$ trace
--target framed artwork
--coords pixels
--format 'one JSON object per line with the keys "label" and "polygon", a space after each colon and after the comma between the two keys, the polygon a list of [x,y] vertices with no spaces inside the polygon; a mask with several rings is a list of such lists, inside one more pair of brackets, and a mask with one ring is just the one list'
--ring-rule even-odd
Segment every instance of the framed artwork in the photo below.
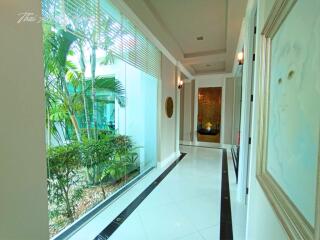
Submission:
{"label": "framed artwork", "polygon": [[198,88],[198,112],[197,135],[197,140],[203,142],[207,142],[220,143],[220,139],[221,135],[220,131],[221,121],[221,111],[222,87],[207,87],[203,88]]}
{"label": "framed artwork", "polygon": [[262,32],[263,41],[261,85],[259,90],[261,107],[260,114],[260,131],[258,147],[257,178],[290,239],[320,239],[320,110],[319,106],[320,100],[320,81],[319,77],[320,55],[320,0],[303,1],[291,0],[276,0],[270,15],[267,20]]}

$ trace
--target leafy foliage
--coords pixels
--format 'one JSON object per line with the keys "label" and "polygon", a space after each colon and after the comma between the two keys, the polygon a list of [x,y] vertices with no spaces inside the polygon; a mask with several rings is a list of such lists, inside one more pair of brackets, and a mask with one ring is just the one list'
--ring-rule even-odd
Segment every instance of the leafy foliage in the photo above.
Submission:
{"label": "leafy foliage", "polygon": [[[81,143],[72,143],[62,146],[50,148],[47,155],[48,169],[48,189],[49,201],[51,205],[50,217],[53,218],[63,215],[69,222],[73,222],[75,218],[75,208],[78,201],[83,197],[83,190],[89,186],[100,186],[103,198],[106,197],[102,184],[111,184],[122,179],[126,180],[129,173],[137,169],[137,162],[138,156],[131,140],[128,136],[118,135],[109,135],[102,139],[98,140],[87,140]],[[81,169],[86,169],[87,177],[86,180],[82,173]]]}
{"label": "leafy foliage", "polygon": [[55,147],[48,150],[47,158],[48,166],[48,190],[49,202],[53,205],[55,215],[62,215],[69,219],[69,221],[74,221],[75,213],[75,204],[82,196],[83,187],[81,183],[81,178],[77,171],[81,166],[81,156],[79,146],[80,145],[76,143],[72,143],[64,146]]}
{"label": "leafy foliage", "polygon": [[112,155],[114,154],[114,150],[107,140],[88,140],[82,144],[81,149],[83,156],[82,162],[87,170],[87,180],[89,185],[96,185],[100,183],[102,176],[103,171],[110,163],[112,159]]}
{"label": "leafy foliage", "polygon": [[[47,148],[49,212],[50,220],[50,225],[54,225],[55,233],[69,223],[74,221],[79,215],[78,209],[83,202],[87,189],[100,187],[104,199],[106,197],[103,187],[120,180],[126,180],[129,173],[137,168],[138,155],[130,138],[126,136],[115,135],[116,131],[114,122],[109,120],[113,117],[112,112],[109,118],[100,118],[106,111],[111,112],[110,107],[117,101],[120,107],[125,107],[126,103],[125,88],[115,77],[96,75],[97,66],[114,64],[115,58],[111,48],[122,31],[109,31],[115,27],[112,18],[101,18],[103,29],[97,29],[94,25],[93,19],[88,13],[85,5],[77,4],[77,12],[82,18],[73,18],[73,13],[66,10],[69,25],[65,28],[59,28],[59,24],[43,22],[44,40],[44,75],[46,107]],[[100,119],[109,119],[100,125]],[[83,204],[83,209],[88,210],[88,205]],[[104,52],[104,56],[100,56],[100,52]],[[107,96],[102,95],[107,92]]]}
{"label": "leafy foliage", "polygon": [[112,157],[112,160],[108,166],[108,167],[104,169],[102,177],[107,177],[113,181],[117,181],[122,178],[127,178],[128,173],[129,173],[133,170],[138,168],[137,163],[138,155],[135,147],[134,149],[132,141],[129,136],[119,135],[110,137],[109,143],[112,147],[113,145],[114,153]]}
{"label": "leafy foliage", "polygon": [[114,94],[115,99],[116,99],[121,107],[125,107],[126,103],[125,90],[121,82],[115,79],[111,79],[107,77],[103,76],[100,76],[96,78],[95,85],[96,88],[108,91]]}
{"label": "leafy foliage", "polygon": [[101,184],[103,182],[112,181],[116,181],[124,177],[126,178],[128,173],[137,168],[136,164],[137,164],[138,155],[136,152],[131,139],[127,136],[120,135],[116,136],[111,135],[99,140],[90,140],[85,142],[81,147],[81,151],[83,155],[83,161],[84,165],[87,169],[88,184],[93,185]]}

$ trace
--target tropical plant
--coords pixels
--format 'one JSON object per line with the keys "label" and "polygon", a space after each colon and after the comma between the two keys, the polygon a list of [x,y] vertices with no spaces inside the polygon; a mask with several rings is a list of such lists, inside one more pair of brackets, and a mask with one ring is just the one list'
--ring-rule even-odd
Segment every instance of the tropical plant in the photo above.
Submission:
{"label": "tropical plant", "polygon": [[[81,143],[81,138],[78,120],[77,121],[76,114],[81,106],[79,103],[79,95],[71,95],[68,88],[68,82],[74,84],[78,84],[77,82],[81,75],[77,70],[74,64],[67,60],[67,56],[72,54],[70,48],[73,42],[78,38],[68,31],[61,29],[54,31],[48,26],[45,25],[44,30],[44,65],[46,94],[47,121],[48,131],[50,134],[52,129],[56,133],[58,132],[56,122],[64,124],[66,121],[70,121],[76,134],[77,141]],[[52,113],[56,115],[52,117]]]}
{"label": "tropical plant", "polygon": [[[48,137],[47,142],[50,147],[51,135],[54,136],[59,144],[63,144],[63,139],[66,139],[66,136],[60,136],[62,132],[57,130],[58,126],[63,129],[70,124],[73,128],[74,135],[78,142],[82,142],[84,135],[81,131],[78,116],[85,115],[86,139],[92,139],[91,132],[94,132],[94,139],[97,139],[97,111],[95,111],[96,105],[99,100],[94,96],[99,89],[110,93],[118,102],[121,107],[124,107],[126,102],[125,91],[121,83],[116,79],[105,76],[96,76],[93,82],[91,78],[84,77],[85,67],[85,61],[82,48],[80,48],[80,69],[72,62],[67,58],[74,55],[76,44],[72,44],[76,41],[84,43],[84,40],[76,37],[71,33],[62,29],[58,30],[54,30],[47,25],[44,25],[45,65],[45,79],[47,110],[47,123]],[[92,112],[92,118],[95,122],[92,129],[89,111]],[[92,107],[87,106],[91,101]]]}
{"label": "tropical plant", "polygon": [[[114,20],[110,17],[102,16],[98,20],[90,15],[97,9],[90,9],[90,7],[94,8],[95,7],[83,4],[79,4],[74,7],[72,11],[68,8],[66,8],[66,15],[71,23],[71,30],[79,36],[82,36],[77,39],[76,49],[79,54],[79,64],[83,77],[81,82],[82,86],[82,95],[86,128],[87,139],[97,139],[98,135],[97,116],[96,85],[97,78],[96,73],[96,68],[98,63],[97,54],[97,49],[102,49],[105,54],[100,64],[107,65],[114,63],[114,56],[111,48],[115,41],[119,37],[123,30],[120,28],[115,32]],[[84,76],[88,65],[90,65],[90,77],[89,79],[91,84],[90,88],[91,92],[90,97],[91,101],[89,102],[86,98],[85,88],[87,80]],[[86,59],[85,51],[90,53],[89,59]],[[75,7],[77,13],[80,18],[74,16],[74,9]],[[90,108],[90,102],[91,103],[92,119],[89,114]],[[65,0],[66,5],[74,3],[67,3],[71,0]],[[91,123],[92,121],[93,129],[91,129]]]}
{"label": "tropical plant", "polygon": [[87,181],[89,185],[100,185],[103,196],[105,198],[105,193],[102,184],[108,182],[112,182],[117,181],[123,178],[126,179],[128,174],[133,170],[137,168],[136,166],[138,155],[136,152],[131,140],[128,136],[118,135],[120,136],[114,136],[110,135],[102,139],[96,140],[92,139],[84,142],[81,145],[82,161],[83,165],[87,170]]}
{"label": "tropical plant", "polygon": [[[85,141],[81,146],[82,162],[83,166],[87,169],[87,183],[90,185],[101,185],[102,181],[102,175],[103,171],[108,165],[114,153],[114,150],[107,140],[98,140],[93,139]],[[102,192],[105,198],[104,188],[102,188]]]}
{"label": "tropical plant", "polygon": [[134,170],[138,168],[137,163],[138,155],[132,141],[129,136],[121,135],[116,136],[112,136],[109,140],[109,144],[113,146],[114,150],[114,153],[108,167],[104,169],[102,177],[107,177],[113,181],[117,181],[124,178],[125,182],[126,181],[129,173]]}
{"label": "tropical plant", "polygon": [[[110,18],[99,18],[102,28],[95,27],[95,19],[88,15],[89,11],[83,5],[77,4],[77,14],[81,15],[81,18],[73,18],[72,13],[65,9],[68,26],[60,29],[58,24],[44,22],[43,26],[44,34],[44,74],[46,105],[47,150],[48,178],[48,190],[50,210],[50,217],[55,219],[55,223],[66,225],[66,221],[73,222],[78,215],[77,210],[79,200],[83,197],[84,191],[90,191],[86,188],[100,189],[104,199],[106,195],[104,186],[119,180],[126,179],[129,172],[137,168],[137,161],[138,155],[129,136],[115,136],[117,130],[113,127],[108,128],[107,124],[98,126],[98,121],[107,104],[114,104],[116,100],[121,108],[126,106],[125,90],[121,82],[113,77],[97,75],[97,66],[113,64],[116,59],[111,49],[123,30],[116,31],[115,22]],[[102,57],[98,53],[105,53]],[[103,97],[101,93],[107,93]]]}
{"label": "tropical plant", "polygon": [[75,205],[78,200],[82,197],[83,189],[83,184],[81,184],[82,180],[77,171],[81,168],[81,155],[79,149],[79,144],[74,143],[63,146],[55,147],[48,150],[47,158],[48,166],[48,191],[49,201],[53,209],[50,213],[54,215],[52,217],[59,215],[65,216],[71,222],[73,222],[75,218]]}

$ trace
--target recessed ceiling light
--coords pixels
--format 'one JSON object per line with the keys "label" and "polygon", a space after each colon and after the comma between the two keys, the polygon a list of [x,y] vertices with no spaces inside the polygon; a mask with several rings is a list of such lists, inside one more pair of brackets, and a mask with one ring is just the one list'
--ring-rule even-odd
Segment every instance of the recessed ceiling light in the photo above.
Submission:
{"label": "recessed ceiling light", "polygon": [[204,37],[202,36],[198,36],[196,39],[199,41],[204,40]]}

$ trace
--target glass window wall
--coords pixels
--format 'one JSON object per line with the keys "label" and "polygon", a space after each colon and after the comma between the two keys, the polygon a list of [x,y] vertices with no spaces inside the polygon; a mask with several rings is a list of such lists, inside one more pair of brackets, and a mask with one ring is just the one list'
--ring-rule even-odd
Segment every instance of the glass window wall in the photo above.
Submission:
{"label": "glass window wall", "polygon": [[[95,20],[97,16],[92,14],[97,11],[87,11],[78,1],[55,1],[43,0],[44,18],[43,24],[44,38],[44,56],[46,108],[46,131],[48,182],[49,218],[50,236],[52,237],[83,216],[100,203],[106,200],[119,189],[137,177],[156,165],[157,153],[157,100],[158,76],[157,69],[160,69],[160,58],[152,45],[146,39],[138,41],[136,28],[134,35],[104,11],[99,12],[100,21],[106,21],[97,27]],[[54,14],[64,16],[64,24],[54,18]],[[136,61],[128,61],[127,56],[134,57]],[[79,5],[72,5],[72,11],[68,12],[71,2]],[[139,55],[137,49],[141,51],[145,49],[144,53]],[[91,0],[92,4],[100,2]],[[76,14],[84,13],[76,18]],[[61,13],[61,8],[66,11]],[[121,54],[117,52],[121,48]],[[111,10],[116,11],[113,6]],[[125,25],[129,24],[127,19]]]}

